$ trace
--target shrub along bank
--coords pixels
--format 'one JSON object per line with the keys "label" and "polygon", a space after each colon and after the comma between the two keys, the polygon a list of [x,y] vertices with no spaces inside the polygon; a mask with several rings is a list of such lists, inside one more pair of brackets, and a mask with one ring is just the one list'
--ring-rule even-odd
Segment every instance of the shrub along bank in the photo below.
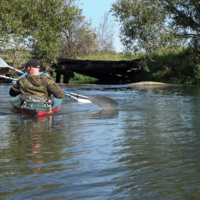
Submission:
{"label": "shrub along bank", "polygon": [[177,49],[179,50],[171,49],[164,49],[150,55],[148,58],[143,61],[143,65],[144,69],[141,73],[136,76],[134,76],[132,81],[134,82],[145,81],[155,81],[168,83],[179,84],[198,84],[200,81],[200,59],[195,51],[191,49]]}

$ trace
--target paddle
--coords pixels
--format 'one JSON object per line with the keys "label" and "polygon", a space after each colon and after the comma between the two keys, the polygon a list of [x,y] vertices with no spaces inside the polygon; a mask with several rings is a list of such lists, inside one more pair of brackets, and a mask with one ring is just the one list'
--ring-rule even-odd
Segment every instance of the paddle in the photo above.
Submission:
{"label": "paddle", "polygon": [[6,76],[0,75],[1,79],[2,78],[8,79],[13,81],[17,81],[17,79],[8,77]]}
{"label": "paddle", "polygon": [[[81,95],[74,93],[70,93],[72,92],[65,91],[65,94],[70,97],[75,99],[79,102],[84,103],[91,103],[91,102],[103,108],[104,109],[108,109],[106,110],[110,109],[114,110],[119,108],[119,105],[117,101],[111,98],[103,96],[98,95],[89,97]],[[81,97],[85,99],[80,99],[77,97]]]}
{"label": "paddle", "polygon": [[76,100],[81,103],[92,103],[90,100],[86,99],[80,99],[72,95],[70,92],[66,91],[65,90],[65,94],[70,97]]}
{"label": "paddle", "polygon": [[23,74],[23,72],[8,65],[4,60],[0,58],[0,67],[5,68],[9,68],[14,70],[22,74]]}

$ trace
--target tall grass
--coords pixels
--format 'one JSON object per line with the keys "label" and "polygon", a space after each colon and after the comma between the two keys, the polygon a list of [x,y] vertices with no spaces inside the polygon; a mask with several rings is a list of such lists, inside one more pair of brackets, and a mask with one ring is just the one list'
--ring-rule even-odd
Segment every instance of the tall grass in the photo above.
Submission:
{"label": "tall grass", "polygon": [[109,61],[118,61],[123,60],[128,61],[140,58],[141,56],[141,54],[136,54],[138,55],[133,54],[129,54],[117,53],[104,53],[100,52],[102,53],[95,53],[90,55],[82,56],[78,57],[78,59],[83,60],[92,60]]}

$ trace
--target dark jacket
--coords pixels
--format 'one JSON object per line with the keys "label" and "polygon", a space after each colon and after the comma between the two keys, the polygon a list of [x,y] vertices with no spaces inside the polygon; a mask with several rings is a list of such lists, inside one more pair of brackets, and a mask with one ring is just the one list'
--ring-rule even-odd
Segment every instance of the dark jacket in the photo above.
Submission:
{"label": "dark jacket", "polygon": [[48,77],[44,74],[38,75],[33,75],[29,74],[24,77],[20,78],[10,89],[10,93],[9,91],[10,96],[16,96],[20,94],[20,93],[24,94],[29,97],[36,97],[34,96],[40,97],[45,99],[52,94],[53,96],[57,98],[61,98],[65,95],[64,91],[61,90],[59,86],[58,87],[52,79],[53,78]]}

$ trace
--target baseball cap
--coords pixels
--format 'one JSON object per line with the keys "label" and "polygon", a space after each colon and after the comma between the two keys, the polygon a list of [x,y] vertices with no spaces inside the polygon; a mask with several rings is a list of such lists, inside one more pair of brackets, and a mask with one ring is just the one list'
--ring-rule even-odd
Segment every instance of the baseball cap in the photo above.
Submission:
{"label": "baseball cap", "polygon": [[25,65],[26,68],[30,66],[34,67],[35,68],[40,68],[37,66],[40,66],[38,61],[34,59],[35,60],[29,60]]}

